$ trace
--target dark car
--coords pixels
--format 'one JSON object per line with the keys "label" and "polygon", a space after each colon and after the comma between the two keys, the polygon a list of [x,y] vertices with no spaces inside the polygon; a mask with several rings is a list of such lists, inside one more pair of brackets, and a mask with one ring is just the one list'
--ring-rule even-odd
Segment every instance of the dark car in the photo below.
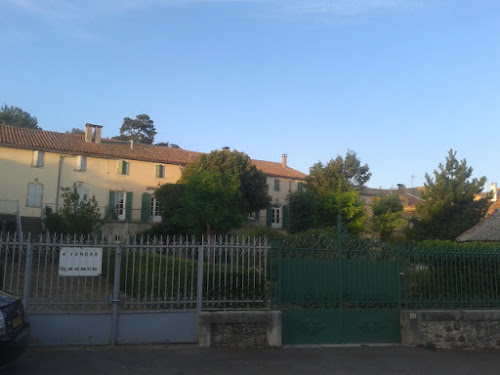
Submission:
{"label": "dark car", "polygon": [[0,290],[0,366],[4,365],[18,357],[24,351],[27,346],[28,342],[30,327],[26,320],[24,308],[20,298],[9,293]]}

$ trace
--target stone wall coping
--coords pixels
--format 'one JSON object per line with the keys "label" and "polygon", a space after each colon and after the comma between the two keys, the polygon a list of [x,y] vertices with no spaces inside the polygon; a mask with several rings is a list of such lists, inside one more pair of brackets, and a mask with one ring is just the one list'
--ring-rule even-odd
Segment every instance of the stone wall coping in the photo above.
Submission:
{"label": "stone wall coping", "polygon": [[500,310],[418,310],[414,311],[409,310],[402,313],[408,316],[413,313],[416,314],[418,320],[425,321],[496,321],[500,320]]}
{"label": "stone wall coping", "polygon": [[199,322],[206,324],[220,324],[225,323],[229,324],[240,323],[250,323],[267,322],[275,316],[282,313],[279,311],[219,311],[209,312],[205,311],[199,313]]}

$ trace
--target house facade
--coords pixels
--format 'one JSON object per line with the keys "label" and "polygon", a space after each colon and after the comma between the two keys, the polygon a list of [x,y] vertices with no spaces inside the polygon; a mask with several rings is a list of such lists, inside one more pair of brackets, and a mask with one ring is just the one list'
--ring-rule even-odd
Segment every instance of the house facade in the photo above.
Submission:
{"label": "house facade", "polygon": [[[52,207],[56,212],[62,205],[61,188],[76,185],[80,195],[95,196],[102,216],[106,221],[103,231],[117,235],[134,234],[161,220],[159,207],[153,193],[161,184],[178,182],[185,166],[197,158],[201,153],[174,148],[130,143],[105,139],[101,137],[102,125],[86,124],[85,135],[79,135],[21,128],[0,124],[0,172],[3,176],[0,180],[0,225],[8,228],[7,218],[17,215],[22,226],[31,220],[39,221],[45,207]],[[252,160],[254,164],[266,174],[273,205],[254,216],[254,220],[260,224],[280,228],[284,226],[283,220],[286,209],[286,196],[290,192],[302,189],[306,174],[287,166],[286,154],[280,162]]]}

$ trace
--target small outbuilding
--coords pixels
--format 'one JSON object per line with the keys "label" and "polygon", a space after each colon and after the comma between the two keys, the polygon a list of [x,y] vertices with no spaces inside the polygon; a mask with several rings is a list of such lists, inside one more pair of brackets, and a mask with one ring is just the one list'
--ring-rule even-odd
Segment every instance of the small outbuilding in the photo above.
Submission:
{"label": "small outbuilding", "polygon": [[483,242],[500,242],[500,211],[496,211],[471,228],[460,235],[456,238],[457,242],[472,242],[476,241]]}

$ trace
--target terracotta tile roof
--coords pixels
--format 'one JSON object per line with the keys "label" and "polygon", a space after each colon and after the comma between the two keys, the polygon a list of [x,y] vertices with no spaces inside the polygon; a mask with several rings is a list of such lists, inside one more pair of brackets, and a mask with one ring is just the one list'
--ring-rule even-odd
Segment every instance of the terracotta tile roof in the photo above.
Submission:
{"label": "terracotta tile roof", "polygon": [[[85,142],[85,135],[77,135],[73,134],[23,128],[0,124],[0,146],[25,149],[34,149],[55,152],[60,152],[106,158],[111,158],[146,161],[158,163],[187,165],[203,153],[174,148],[137,144],[132,149],[130,143],[106,139],[102,139],[102,143]],[[281,163],[275,162],[252,160],[254,164],[266,174],[272,176],[299,179],[304,179],[307,175],[290,167],[283,168]]]}
{"label": "terracotta tile roof", "polygon": [[498,201],[493,202],[490,206],[487,211],[486,216],[488,216],[500,210],[500,199],[496,200]]}
{"label": "terracotta tile roof", "polygon": [[252,160],[253,164],[259,169],[263,171],[266,174],[270,176],[290,178],[295,179],[305,179],[306,174],[289,167],[283,167],[281,163],[277,162],[264,161],[260,160]]}

